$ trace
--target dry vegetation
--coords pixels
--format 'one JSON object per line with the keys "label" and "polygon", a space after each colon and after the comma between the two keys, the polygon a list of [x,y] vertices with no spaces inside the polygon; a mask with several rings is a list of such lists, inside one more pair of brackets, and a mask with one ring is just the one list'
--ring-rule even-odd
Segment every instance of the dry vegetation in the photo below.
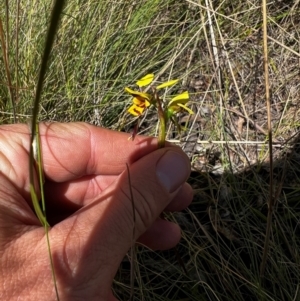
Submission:
{"label": "dry vegetation", "polygon": [[[131,99],[124,93],[124,87],[149,72],[155,72],[158,83],[170,78],[182,78],[182,84],[175,93],[188,88],[191,95],[192,108],[196,113],[193,117],[179,116],[185,131],[179,135],[169,128],[169,140],[182,146],[191,159],[193,170],[190,181],[196,192],[192,205],[184,212],[168,216],[182,226],[183,236],[178,251],[188,273],[183,273],[173,250],[166,252],[153,252],[140,247],[137,252],[135,288],[135,300],[300,300],[299,284],[300,274],[300,234],[299,230],[300,212],[300,154],[299,139],[300,91],[299,87],[300,33],[300,1],[268,1],[268,37],[274,164],[274,192],[275,206],[272,233],[269,244],[269,254],[264,278],[259,275],[266,229],[267,203],[269,196],[269,155],[263,62],[261,1],[248,1],[198,1],[152,0],[130,1],[88,0],[84,2],[69,0],[65,9],[47,73],[39,120],[84,121],[122,131],[130,131],[134,121],[126,112]],[[50,9],[50,0],[37,1],[21,1],[19,19],[16,4],[10,3],[8,32],[5,20],[5,6],[0,6],[0,12],[6,37],[18,122],[24,122],[31,115],[31,108]],[[8,82],[4,67],[0,67],[1,123],[13,123]],[[125,259],[115,280],[114,289],[120,300],[128,300],[130,292],[130,263]],[[157,117],[149,111],[143,121],[141,129],[142,134],[156,135]]]}

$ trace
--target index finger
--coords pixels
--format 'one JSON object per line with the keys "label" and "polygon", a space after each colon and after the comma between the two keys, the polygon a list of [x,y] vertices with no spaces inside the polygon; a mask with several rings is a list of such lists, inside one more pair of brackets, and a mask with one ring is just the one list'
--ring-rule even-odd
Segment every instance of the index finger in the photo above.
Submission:
{"label": "index finger", "polygon": [[40,123],[40,131],[42,146],[43,161],[45,174],[48,179],[58,182],[67,181],[89,175],[118,175],[125,169],[126,163],[130,164],[151,152],[157,149],[157,139],[150,137],[137,136],[134,141],[128,141],[129,134],[105,129],[94,126],[84,123]]}

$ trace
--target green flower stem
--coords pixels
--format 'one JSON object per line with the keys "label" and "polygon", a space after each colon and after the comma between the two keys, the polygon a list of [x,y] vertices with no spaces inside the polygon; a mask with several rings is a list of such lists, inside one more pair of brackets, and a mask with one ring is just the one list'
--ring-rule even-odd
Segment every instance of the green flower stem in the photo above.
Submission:
{"label": "green flower stem", "polygon": [[166,134],[166,130],[167,116],[164,111],[162,106],[161,99],[160,99],[155,91],[154,97],[155,97],[157,104],[158,113],[159,121],[159,127],[158,144],[158,148],[162,148],[165,147]]}
{"label": "green flower stem", "polygon": [[159,129],[158,144],[158,148],[161,148],[165,147],[166,133],[166,119],[162,111],[162,114],[159,114],[159,120],[160,122]]}

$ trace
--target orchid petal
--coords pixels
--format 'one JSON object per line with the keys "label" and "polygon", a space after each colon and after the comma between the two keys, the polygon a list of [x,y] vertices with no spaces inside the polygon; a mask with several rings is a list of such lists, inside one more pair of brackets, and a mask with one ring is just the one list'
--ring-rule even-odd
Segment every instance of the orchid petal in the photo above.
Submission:
{"label": "orchid petal", "polygon": [[145,108],[137,106],[138,105],[132,105],[128,110],[129,113],[134,116],[140,116],[143,112],[145,109]]}
{"label": "orchid petal", "polygon": [[171,100],[169,104],[170,105],[172,105],[174,103],[187,103],[187,102],[189,99],[189,95],[188,91],[186,91],[178,95],[171,99]]}
{"label": "orchid petal", "polygon": [[136,83],[139,87],[143,87],[148,85],[152,82],[154,78],[154,74],[148,74],[136,82]]}
{"label": "orchid petal", "polygon": [[156,89],[161,89],[167,87],[174,86],[172,85],[178,84],[176,83],[180,80],[178,79],[174,80],[171,80],[163,83],[157,86]]}
{"label": "orchid petal", "polygon": [[127,87],[125,87],[125,91],[131,95],[135,97],[138,97],[146,100],[150,102],[151,96],[150,94],[145,93],[133,90]]}
{"label": "orchid petal", "polygon": [[148,107],[150,106],[150,102],[149,102],[145,99],[141,97],[134,97],[132,100],[134,104],[135,105],[141,107]]}
{"label": "orchid petal", "polygon": [[180,103],[178,103],[178,106],[182,108],[188,112],[188,113],[192,115],[193,113],[194,115],[194,112],[186,106]]}

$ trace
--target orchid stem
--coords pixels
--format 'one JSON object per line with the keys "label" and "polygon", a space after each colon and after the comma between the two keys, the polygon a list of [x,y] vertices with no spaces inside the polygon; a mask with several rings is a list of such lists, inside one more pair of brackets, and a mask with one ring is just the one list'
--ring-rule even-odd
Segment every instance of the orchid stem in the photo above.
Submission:
{"label": "orchid stem", "polygon": [[159,128],[158,144],[158,148],[162,148],[165,147],[166,133],[166,120],[164,114],[159,114],[160,123]]}
{"label": "orchid stem", "polygon": [[166,133],[166,122],[167,118],[162,106],[161,99],[160,99],[155,90],[155,98],[157,102],[158,113],[159,119],[159,127],[158,144],[158,148],[163,148],[165,147]]}

